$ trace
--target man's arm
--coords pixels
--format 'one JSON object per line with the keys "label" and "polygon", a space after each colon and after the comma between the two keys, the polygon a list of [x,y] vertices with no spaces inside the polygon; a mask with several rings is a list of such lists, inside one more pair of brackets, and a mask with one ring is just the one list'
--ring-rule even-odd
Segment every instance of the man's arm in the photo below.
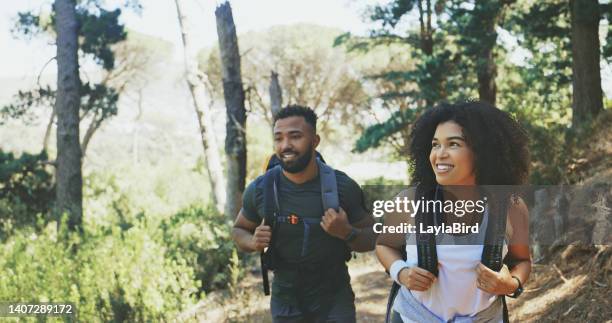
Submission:
{"label": "man's arm", "polygon": [[355,236],[351,238],[351,242],[347,242],[351,250],[358,252],[365,252],[374,250],[376,235],[373,230],[373,225],[375,222],[372,216],[366,216],[362,219],[352,225],[349,222],[346,212],[341,207],[337,213],[334,209],[329,208],[325,213],[321,222],[321,227],[329,234],[339,239],[346,240],[354,229],[355,231]]}
{"label": "man's arm", "polygon": [[236,219],[231,234],[232,238],[240,250],[247,252],[262,251],[269,246],[271,235],[271,230],[270,226],[264,225],[263,219],[261,225],[251,221],[245,217],[241,209]]}
{"label": "man's arm", "polygon": [[374,250],[376,242],[377,234],[374,232],[373,227],[375,221],[372,216],[366,216],[361,220],[357,222],[352,225],[357,231],[357,236],[350,242],[348,244],[351,250],[358,252],[365,252],[369,251]]}

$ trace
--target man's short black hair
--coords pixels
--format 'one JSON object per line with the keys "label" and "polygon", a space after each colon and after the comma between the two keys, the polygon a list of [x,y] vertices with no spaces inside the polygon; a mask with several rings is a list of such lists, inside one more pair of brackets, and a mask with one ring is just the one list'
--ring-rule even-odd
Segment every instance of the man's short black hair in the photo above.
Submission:
{"label": "man's short black hair", "polygon": [[294,116],[300,116],[304,118],[307,123],[311,125],[316,134],[316,129],[317,117],[316,113],[310,108],[305,106],[295,105],[288,105],[279,111],[274,117],[274,125],[278,120]]}

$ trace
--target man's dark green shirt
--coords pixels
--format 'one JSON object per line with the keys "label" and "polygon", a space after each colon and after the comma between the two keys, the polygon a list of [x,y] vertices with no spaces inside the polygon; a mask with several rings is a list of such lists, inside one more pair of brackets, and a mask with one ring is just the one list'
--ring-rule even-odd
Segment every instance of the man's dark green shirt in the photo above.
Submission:
{"label": "man's dark green shirt", "polygon": [[[345,261],[344,257],[346,253],[339,252],[339,248],[346,251],[346,243],[326,233],[319,224],[311,225],[305,256],[301,256],[304,239],[304,227],[301,222],[297,224],[278,223],[273,240],[276,255],[283,262],[307,266],[315,264],[328,263],[332,260],[341,263]],[[278,197],[280,206],[281,216],[295,215],[300,218],[312,218],[321,219],[324,213],[321,194],[321,185],[319,176],[307,182],[300,184],[293,183],[281,174]],[[344,173],[336,170],[336,175],[339,197],[340,207],[345,210],[350,223],[356,223],[369,214],[364,205],[363,194],[358,184]],[[264,216],[263,174],[248,186],[243,195],[243,215],[252,222],[261,223]],[[297,279],[308,279],[308,277],[297,277],[297,273],[293,270],[285,270],[276,268],[272,288],[272,298],[283,302],[294,303],[296,290]],[[342,271],[337,273],[337,279],[340,280],[339,286],[346,287],[350,290],[350,280],[346,266],[342,265]],[[314,280],[306,292],[309,299],[316,299],[325,286],[318,286]],[[325,267],[318,271],[325,271]]]}

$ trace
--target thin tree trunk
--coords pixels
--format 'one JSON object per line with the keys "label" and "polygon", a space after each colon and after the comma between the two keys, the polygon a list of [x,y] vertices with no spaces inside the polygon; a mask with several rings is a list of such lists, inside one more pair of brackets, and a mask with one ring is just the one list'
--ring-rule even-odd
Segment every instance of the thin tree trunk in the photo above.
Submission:
{"label": "thin tree trunk", "polygon": [[572,125],[574,127],[581,123],[594,117],[603,110],[603,97],[601,85],[600,62],[600,46],[598,34],[598,27],[600,18],[598,0],[570,0],[571,12],[571,32],[572,54],[572,75],[573,91],[572,108],[573,112]]}
{"label": "thin tree trunk", "polygon": [[215,11],[220,52],[224,93],[227,115],[225,149],[227,160],[227,203],[225,209],[226,216],[232,218],[236,216],[241,206],[242,194],[244,190],[246,174],[246,119],[245,98],[241,76],[240,56],[235,26],[229,1],[218,6]]}
{"label": "thin tree trunk", "polygon": [[275,71],[271,71],[271,80],[269,88],[270,99],[271,105],[271,110],[273,119],[281,109],[282,105],[282,89],[279,82],[278,75]]}
{"label": "thin tree trunk", "polygon": [[81,144],[82,157],[85,158],[88,146],[95,132],[97,131],[101,124],[101,120],[97,120],[97,114],[95,114],[88,128],[87,129]]}
{"label": "thin tree trunk", "polygon": [[54,104],[50,118],[45,131],[45,135],[43,141],[43,150],[47,152],[48,152],[49,141],[51,136],[51,134],[55,120],[56,116],[56,107]]}
{"label": "thin tree trunk", "polygon": [[226,193],[224,185],[223,167],[222,166],[217,141],[213,131],[214,127],[212,119],[212,112],[210,108],[206,103],[206,98],[204,85],[198,76],[198,68],[196,48],[192,45],[191,41],[187,13],[185,5],[186,0],[175,0],[176,7],[181,30],[185,58],[186,76],[187,83],[192,96],[197,117],[207,166],[208,175],[210,179],[213,193],[212,196],[217,209],[221,214],[224,210],[226,201]]}
{"label": "thin tree trunk", "polygon": [[55,106],[57,113],[57,203],[56,208],[61,212],[67,212],[69,216],[68,226],[72,230],[78,229],[82,222],[82,187],[81,148],[79,142],[79,94],[80,82],[78,68],[78,26],[75,9],[75,0],[56,0],[54,6],[57,37],[57,62],[58,66],[57,95]]}

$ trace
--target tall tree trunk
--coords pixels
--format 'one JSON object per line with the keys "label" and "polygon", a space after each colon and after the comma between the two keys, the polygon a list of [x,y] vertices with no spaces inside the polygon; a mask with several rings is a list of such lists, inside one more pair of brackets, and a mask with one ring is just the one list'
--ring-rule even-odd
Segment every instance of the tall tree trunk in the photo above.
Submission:
{"label": "tall tree trunk", "polygon": [[497,38],[497,34],[495,29],[502,11],[504,2],[499,0],[481,0],[476,1],[474,11],[472,15],[474,22],[471,27],[481,31],[476,34],[478,38],[476,41],[479,43],[477,56],[475,56],[477,77],[479,86],[479,99],[490,103],[494,105],[496,101],[496,84],[495,79],[497,75],[497,70],[495,61],[494,50]]}
{"label": "tall tree trunk", "polygon": [[215,12],[220,51],[224,94],[227,114],[225,149],[227,157],[227,202],[225,210],[226,216],[232,218],[236,216],[241,206],[242,194],[244,190],[246,174],[246,121],[245,98],[241,76],[240,56],[235,26],[229,2],[224,2],[216,8]]}
{"label": "tall tree trunk", "polygon": [[271,80],[269,88],[271,107],[272,121],[277,113],[281,110],[282,106],[282,89],[279,82],[278,75],[275,71],[271,71]]}
{"label": "tall tree trunk", "polygon": [[224,185],[225,183],[219,150],[216,138],[214,134],[214,128],[211,109],[206,103],[206,97],[204,84],[198,75],[199,68],[198,68],[196,48],[192,45],[190,36],[191,36],[185,3],[185,0],[175,0],[181,31],[184,50],[187,83],[192,96],[197,117],[207,166],[208,175],[210,179],[213,193],[212,196],[217,209],[221,214],[224,210],[226,201],[226,191]]}
{"label": "tall tree trunk", "polygon": [[82,182],[81,159],[81,149],[79,141],[79,109],[80,99],[79,94],[80,82],[78,68],[78,26],[75,9],[75,0],[56,0],[54,6],[57,37],[57,62],[58,66],[57,95],[55,106],[57,114],[57,181],[57,209],[61,212],[67,212],[69,216],[68,226],[72,230],[78,229],[82,222]]}
{"label": "tall tree trunk", "polygon": [[570,0],[571,22],[572,64],[572,74],[573,92],[572,107],[573,113],[572,126],[576,126],[582,122],[594,117],[603,110],[603,97],[601,85],[600,64],[600,46],[598,34],[598,29],[600,17],[598,0]]}

